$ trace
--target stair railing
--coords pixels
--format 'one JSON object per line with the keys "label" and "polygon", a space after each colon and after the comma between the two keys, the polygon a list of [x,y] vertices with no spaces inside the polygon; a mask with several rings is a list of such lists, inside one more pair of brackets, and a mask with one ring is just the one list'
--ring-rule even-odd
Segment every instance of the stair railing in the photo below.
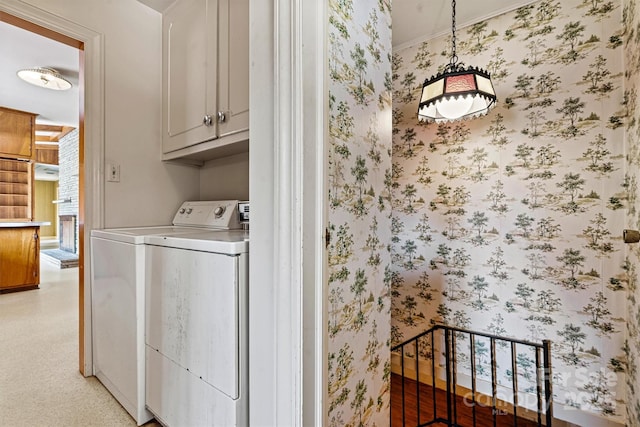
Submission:
{"label": "stair railing", "polygon": [[[470,371],[471,399],[465,398],[465,406],[471,406],[473,427],[478,422],[477,405],[482,404],[477,400],[483,394],[478,392],[478,350],[478,338],[489,339],[489,345],[491,380],[491,390],[490,394],[493,426],[497,425],[497,414],[505,415],[504,411],[498,408],[498,399],[497,357],[496,346],[510,348],[511,387],[512,399],[511,405],[513,421],[511,425],[517,427],[519,418],[519,394],[532,392],[535,388],[537,426],[552,426],[553,414],[552,402],[551,341],[547,340],[537,343],[444,325],[435,326],[393,347],[391,353],[399,353],[400,358],[402,426],[406,426],[406,393],[405,386],[406,372],[405,361],[407,355],[413,350],[415,383],[417,422],[416,426],[421,427],[438,423],[450,426],[458,426],[458,412],[457,391],[461,388],[458,376],[458,353],[457,348],[461,339],[468,335]],[[430,366],[432,413],[431,419],[423,421],[421,417],[421,405],[425,392],[421,390],[420,347],[425,341],[430,350],[431,362]],[[523,391],[518,386],[519,369],[518,350],[520,346],[528,348],[535,353],[535,387]],[[438,380],[444,380],[444,389],[446,393],[446,418],[438,415],[437,401]],[[442,364],[436,361],[436,353],[440,354],[440,359],[444,358]],[[436,339],[437,334],[441,335],[439,343]],[[439,372],[444,368],[444,374]],[[524,376],[530,377],[528,373]]]}

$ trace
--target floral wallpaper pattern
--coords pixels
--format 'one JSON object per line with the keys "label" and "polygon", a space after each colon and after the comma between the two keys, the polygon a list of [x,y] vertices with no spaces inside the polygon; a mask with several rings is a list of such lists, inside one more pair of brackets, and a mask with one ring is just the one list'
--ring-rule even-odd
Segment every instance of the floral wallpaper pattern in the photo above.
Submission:
{"label": "floral wallpaper pattern", "polygon": [[329,208],[328,285],[328,422],[330,426],[388,426],[389,420],[390,376],[390,284],[387,279],[391,256],[386,246],[391,239],[391,195],[384,182],[391,174],[391,0],[329,0],[329,143],[328,188]]}
{"label": "floral wallpaper pattern", "polygon": [[[640,229],[640,202],[637,185],[640,174],[638,170],[640,163],[640,102],[638,95],[640,72],[640,17],[636,4],[636,0],[629,0],[624,3],[623,17],[624,31],[624,56],[625,72],[624,76],[625,98],[625,104],[628,114],[625,130],[625,142],[627,146],[625,183],[627,183],[628,198],[627,225],[630,229]],[[638,370],[638,362],[640,358],[640,291],[638,287],[638,278],[640,262],[640,245],[636,244],[627,245],[628,255],[626,259],[628,282],[627,340],[624,347],[627,354],[627,425],[631,427],[640,427],[640,374]]]}
{"label": "floral wallpaper pattern", "polygon": [[[626,418],[626,371],[633,371],[631,386],[640,386],[629,352],[638,357],[640,347],[627,344],[625,330],[640,331],[635,272],[640,252],[629,255],[620,237],[625,222],[640,228],[636,198],[637,174],[625,173],[628,165],[640,165],[637,119],[628,120],[629,111],[635,111],[640,34],[633,2],[623,7],[619,0],[541,0],[500,16],[458,30],[458,56],[462,62],[490,70],[498,98],[498,105],[487,117],[465,122],[430,124],[417,122],[417,105],[423,80],[439,72],[449,60],[451,36],[432,39],[394,52],[392,60],[393,98],[393,171],[385,183],[392,194],[391,254],[392,344],[408,339],[437,322],[535,341],[552,340],[555,402],[568,409],[577,408],[617,422]],[[533,358],[526,353],[518,354],[519,372],[526,374]],[[510,362],[499,368],[500,383],[510,383]],[[633,408],[628,411],[637,420],[640,407],[631,389]],[[625,80],[623,53],[631,60]],[[625,153],[625,129],[628,138],[636,140]],[[627,297],[635,301],[627,313]]]}

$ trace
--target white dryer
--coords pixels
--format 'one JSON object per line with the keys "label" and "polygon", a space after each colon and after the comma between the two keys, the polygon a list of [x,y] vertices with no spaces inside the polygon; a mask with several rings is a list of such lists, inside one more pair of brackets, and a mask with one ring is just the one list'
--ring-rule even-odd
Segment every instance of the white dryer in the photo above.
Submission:
{"label": "white dryer", "polygon": [[146,408],[145,379],[145,270],[147,251],[147,239],[151,236],[166,236],[240,228],[237,207],[238,200],[222,201],[189,201],[182,204],[175,216],[171,226],[92,230],[91,237],[91,264],[92,346],[94,374],[140,425],[154,417]]}
{"label": "white dryer", "polygon": [[152,236],[147,239],[146,276],[146,373],[147,406],[161,423],[168,426],[247,426],[248,420],[248,234],[241,231],[219,231],[167,236]]}

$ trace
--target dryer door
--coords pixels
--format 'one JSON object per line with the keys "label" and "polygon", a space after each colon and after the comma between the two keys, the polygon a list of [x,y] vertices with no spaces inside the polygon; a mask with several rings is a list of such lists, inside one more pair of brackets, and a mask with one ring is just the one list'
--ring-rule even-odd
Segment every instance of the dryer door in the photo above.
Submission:
{"label": "dryer door", "polygon": [[146,289],[146,344],[233,399],[239,398],[239,317],[238,284],[238,256],[149,245],[147,250],[146,269],[147,284]]}

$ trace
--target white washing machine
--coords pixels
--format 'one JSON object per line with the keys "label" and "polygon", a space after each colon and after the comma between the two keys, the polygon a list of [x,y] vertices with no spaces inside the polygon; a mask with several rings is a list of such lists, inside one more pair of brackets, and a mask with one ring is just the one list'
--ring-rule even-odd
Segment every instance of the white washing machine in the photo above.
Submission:
{"label": "white washing machine", "polygon": [[183,203],[173,219],[173,226],[91,230],[91,258],[92,342],[94,374],[140,425],[154,417],[146,408],[145,379],[145,261],[147,254],[147,239],[151,236],[166,236],[240,228],[237,207],[238,200],[224,201],[191,201]]}
{"label": "white washing machine", "polygon": [[147,406],[160,422],[167,426],[247,426],[248,420],[248,233],[240,231],[219,231],[167,236],[150,236],[147,240],[146,273],[146,374]]}

